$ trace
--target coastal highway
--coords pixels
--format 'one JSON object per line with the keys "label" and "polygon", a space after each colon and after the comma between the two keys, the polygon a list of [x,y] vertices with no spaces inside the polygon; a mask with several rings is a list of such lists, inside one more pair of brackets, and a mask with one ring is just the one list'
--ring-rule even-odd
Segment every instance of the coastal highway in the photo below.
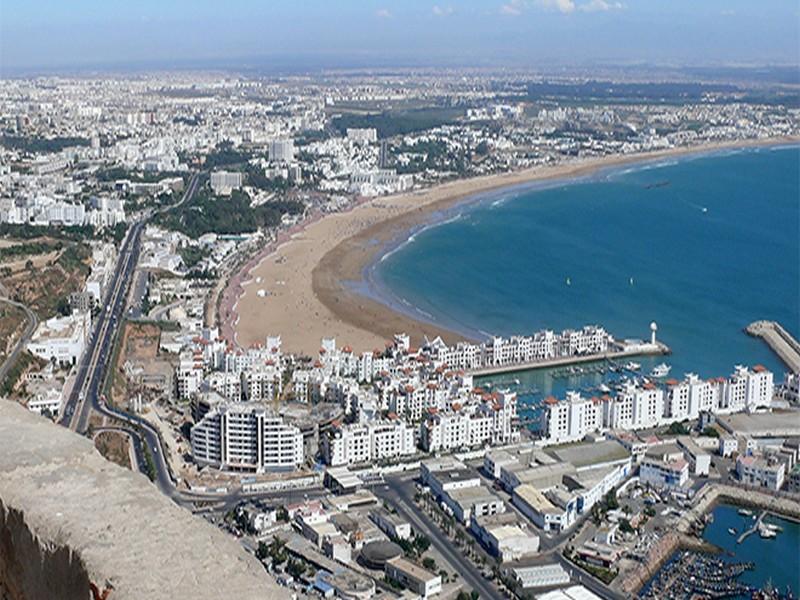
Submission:
{"label": "coastal highway", "polygon": [[23,304],[4,297],[0,297],[0,302],[3,302],[23,310],[26,316],[27,324],[23,333],[12,351],[0,367],[0,385],[4,381],[8,373],[16,362],[29,341],[35,330],[38,325],[38,318],[35,313]]}
{"label": "coastal highway", "polygon": [[[107,293],[102,309],[97,318],[89,341],[79,363],[71,392],[66,402],[59,420],[60,424],[82,433],[87,429],[92,408],[97,408],[101,390],[118,331],[123,319],[123,314],[133,273],[136,267],[140,250],[141,235],[147,222],[156,212],[151,212],[146,214],[129,229],[121,246],[111,288]],[[181,200],[174,206],[178,206],[191,198],[198,188],[200,174],[194,174]],[[163,212],[167,208],[157,211]]]}

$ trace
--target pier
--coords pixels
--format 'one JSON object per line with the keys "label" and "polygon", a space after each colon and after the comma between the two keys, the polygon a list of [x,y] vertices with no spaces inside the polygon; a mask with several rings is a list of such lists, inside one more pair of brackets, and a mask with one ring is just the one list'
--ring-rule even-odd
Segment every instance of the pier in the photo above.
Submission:
{"label": "pier", "polygon": [[776,355],[787,365],[792,372],[796,373],[800,373],[800,343],[782,327],[778,322],[762,320],[750,324],[745,330],[748,335],[762,338]]}
{"label": "pier", "polygon": [[495,365],[469,370],[470,374],[474,376],[485,376],[547,368],[561,367],[604,360],[609,361],[640,356],[650,356],[667,355],[672,352],[667,345],[658,341],[654,343],[644,343],[632,344],[618,343],[617,349],[599,353],[558,357],[530,362]]}
{"label": "pier", "polygon": [[737,539],[737,544],[741,544],[746,538],[757,531],[768,511],[764,510],[759,516],[752,527],[742,533]]}

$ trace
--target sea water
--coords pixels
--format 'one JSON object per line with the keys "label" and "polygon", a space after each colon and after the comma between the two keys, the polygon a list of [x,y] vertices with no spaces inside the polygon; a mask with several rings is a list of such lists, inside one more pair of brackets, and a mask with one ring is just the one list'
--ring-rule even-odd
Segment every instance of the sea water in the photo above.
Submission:
{"label": "sea water", "polygon": [[[658,337],[672,348],[672,356],[642,359],[643,373],[663,360],[672,366],[671,377],[694,371],[704,377],[729,375],[736,364],[768,366],[780,381],[785,367],[761,340],[748,337],[742,329],[759,318],[779,321],[794,335],[800,333],[800,148],[795,145],[693,155],[608,169],[586,178],[539,184],[489,194],[439,217],[439,222],[415,232],[412,240],[395,247],[372,266],[368,279],[372,294],[399,309],[477,338],[493,334],[508,335],[600,324],[617,337],[648,338],[651,320],[658,324]],[[500,386],[518,379],[533,406],[547,393],[562,394],[567,389],[593,390],[605,376],[554,377],[551,369],[492,378],[491,383]]]}

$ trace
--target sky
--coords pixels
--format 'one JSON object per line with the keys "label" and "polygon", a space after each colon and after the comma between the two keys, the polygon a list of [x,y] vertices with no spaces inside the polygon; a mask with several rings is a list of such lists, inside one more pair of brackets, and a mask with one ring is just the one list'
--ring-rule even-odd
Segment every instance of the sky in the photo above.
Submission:
{"label": "sky", "polygon": [[697,65],[718,64],[798,64],[800,60],[800,3],[795,0],[450,0],[91,0],[0,0],[0,74],[27,69],[57,70],[75,68],[238,64],[332,66],[500,66],[581,65],[595,62]]}

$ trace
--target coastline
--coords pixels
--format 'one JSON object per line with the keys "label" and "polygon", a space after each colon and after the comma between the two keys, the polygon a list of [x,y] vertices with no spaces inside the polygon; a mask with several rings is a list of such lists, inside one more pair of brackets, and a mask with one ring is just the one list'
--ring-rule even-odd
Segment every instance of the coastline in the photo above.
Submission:
{"label": "coastline", "polygon": [[[626,165],[653,162],[673,157],[705,154],[742,148],[796,144],[797,138],[768,138],[688,147],[650,152],[571,161],[563,164],[534,167],[523,171],[448,182],[425,190],[359,201],[346,212],[311,216],[267,245],[232,278],[223,293],[220,314],[223,336],[241,346],[263,343],[266,335],[282,335],[285,350],[314,355],[322,337],[336,337],[338,344],[350,344],[356,352],[379,348],[395,333],[407,332],[417,344],[425,336],[439,335],[449,343],[477,337],[474,332],[434,322],[400,304],[376,287],[370,272],[383,255],[400,245],[414,232],[445,220],[450,210],[486,200],[493,191],[545,186],[550,182],[574,181]],[[258,289],[265,289],[265,297],[258,297]]]}

